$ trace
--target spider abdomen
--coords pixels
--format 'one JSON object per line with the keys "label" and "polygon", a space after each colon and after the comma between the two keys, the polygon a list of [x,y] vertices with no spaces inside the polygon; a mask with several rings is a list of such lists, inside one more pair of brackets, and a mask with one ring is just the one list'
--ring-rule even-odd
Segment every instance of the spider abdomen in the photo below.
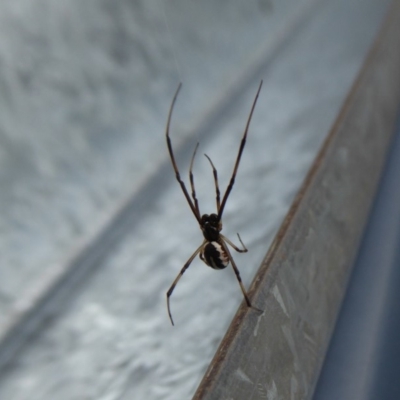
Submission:
{"label": "spider abdomen", "polygon": [[203,261],[209,266],[214,269],[223,269],[227,267],[229,263],[229,258],[225,250],[221,245],[221,244],[215,241],[207,243],[202,250],[200,256]]}

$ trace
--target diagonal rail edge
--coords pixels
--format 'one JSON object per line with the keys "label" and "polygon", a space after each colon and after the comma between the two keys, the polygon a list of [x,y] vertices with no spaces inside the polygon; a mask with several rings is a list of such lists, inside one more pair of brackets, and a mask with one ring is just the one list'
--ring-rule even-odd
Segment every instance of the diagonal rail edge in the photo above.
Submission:
{"label": "diagonal rail edge", "polygon": [[[396,119],[397,107],[400,97],[400,56],[397,39],[400,35],[400,3],[394,1],[377,39],[372,47],[332,129],[323,144],[271,246],[249,290],[249,294],[257,307],[265,310],[261,316],[242,304],[233,320],[193,398],[195,400],[228,399],[248,400],[260,398],[309,398],[312,394],[346,286],[351,268],[385,160]],[[324,280],[313,282],[322,286],[321,290],[315,287],[315,293],[305,289],[297,296],[304,304],[318,308],[318,303],[307,303],[307,295],[324,303],[326,314],[300,307],[296,310],[296,295],[302,290],[290,288],[296,293],[292,295],[289,290],[290,284],[306,285],[298,276],[303,257],[312,265],[318,243],[327,248],[336,247],[328,254],[335,259],[325,261],[329,266]],[[352,185],[355,199],[348,206],[351,212],[344,221],[339,219],[343,213],[330,214],[326,209],[338,202],[341,206],[346,205],[337,198],[343,195],[340,183],[347,188]],[[328,216],[337,218],[327,227],[329,232],[315,231],[324,237],[320,240],[310,229],[325,227],[317,221]],[[336,184],[338,191],[332,198],[325,197],[330,188],[324,188],[324,178]],[[325,284],[336,286],[327,294],[321,292]],[[314,235],[314,245],[310,245],[303,236]],[[350,176],[350,182],[344,174],[358,169],[357,173]],[[378,141],[373,146],[364,141],[365,138]],[[262,330],[265,337],[261,344],[257,338]],[[316,269],[306,267],[303,271],[306,275],[310,269],[317,275]],[[337,179],[332,178],[332,166],[336,169]],[[348,149],[347,139],[355,136]],[[350,242],[346,248],[341,235]],[[322,210],[320,215],[314,211],[318,208]],[[324,260],[324,254],[319,253],[320,260]],[[370,151],[365,159],[365,148]],[[333,243],[327,243],[326,239],[333,239]],[[273,323],[278,321],[278,330]],[[350,155],[355,159],[345,159]],[[264,322],[269,318],[270,325]]]}

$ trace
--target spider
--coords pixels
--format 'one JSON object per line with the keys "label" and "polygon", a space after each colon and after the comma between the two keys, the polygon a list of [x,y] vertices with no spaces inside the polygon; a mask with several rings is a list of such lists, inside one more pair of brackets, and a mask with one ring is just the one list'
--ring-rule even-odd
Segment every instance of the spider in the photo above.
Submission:
{"label": "spider", "polygon": [[236,160],[230,181],[224,194],[221,202],[217,170],[209,156],[205,154],[211,166],[213,172],[216,194],[216,199],[217,213],[207,214],[201,215],[198,201],[196,194],[192,170],[194,161],[199,143],[196,146],[192,156],[189,171],[189,177],[192,199],[185,185],[181,178],[174,155],[169,134],[170,122],[175,103],[182,84],[180,83],[174,95],[169,111],[166,129],[166,137],[167,145],[176,178],[180,185],[184,195],[199,225],[204,237],[202,244],[197,248],[184,265],[172,284],[166,295],[168,312],[172,325],[174,325],[170,308],[170,297],[180,279],[184,273],[198,254],[201,260],[210,267],[218,270],[226,268],[230,262],[234,271],[244,297],[248,307],[252,306],[241,279],[239,271],[227,245],[229,245],[236,251],[240,253],[244,253],[248,251],[241,239],[239,234],[236,234],[243,248],[239,248],[226,237],[221,234],[222,226],[222,216],[226,203],[234,184],[242,153],[246,143],[246,139],[250,123],[253,113],[263,82],[261,80],[249,115]]}

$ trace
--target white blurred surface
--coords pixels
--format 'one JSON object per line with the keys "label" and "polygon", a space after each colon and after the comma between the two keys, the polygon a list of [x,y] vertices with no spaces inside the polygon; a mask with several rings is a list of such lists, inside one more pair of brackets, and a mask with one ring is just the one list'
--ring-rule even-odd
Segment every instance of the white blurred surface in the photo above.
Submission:
{"label": "white blurred surface", "polygon": [[[368,0],[315,1],[187,2],[177,0],[165,4],[159,0],[141,2],[20,0],[0,3],[0,64],[0,105],[0,232],[1,238],[0,329],[16,318],[55,271],[66,269],[72,256],[101,229],[107,229],[107,220],[125,202],[140,195],[147,183],[150,187],[145,206],[138,207],[136,221],[93,273],[75,289],[55,319],[44,324],[0,377],[0,398],[9,400],[70,399],[187,399],[192,395],[243,297],[231,268],[215,272],[196,259],[179,283],[170,301],[176,326],[172,329],[166,312],[165,293],[182,266],[203,239],[172,172],[165,143],[164,132],[168,108],[178,81],[184,82],[173,116],[171,136],[183,177],[187,177],[189,154],[181,155],[180,144],[201,142],[195,166],[195,180],[202,213],[215,211],[212,173],[202,153],[207,153],[216,165],[223,191],[229,179],[250,107],[261,78],[264,82],[235,185],[224,214],[224,234],[237,243],[236,232],[240,234],[250,253],[234,255],[247,288],[357,73],[381,21],[388,1]],[[235,98],[226,97],[242,84],[244,88]],[[163,175],[163,185],[157,186],[154,174]],[[294,22],[303,21],[299,29]]]}

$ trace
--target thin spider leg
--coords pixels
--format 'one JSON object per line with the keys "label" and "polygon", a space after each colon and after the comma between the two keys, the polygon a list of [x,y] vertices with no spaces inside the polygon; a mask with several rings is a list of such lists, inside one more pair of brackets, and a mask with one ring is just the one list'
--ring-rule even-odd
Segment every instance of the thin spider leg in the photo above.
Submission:
{"label": "thin spider leg", "polygon": [[201,215],[198,202],[196,195],[194,181],[192,170],[196,153],[199,143],[197,143],[194,151],[192,157],[190,165],[189,173],[189,177],[192,193],[192,197],[194,201],[195,207],[198,214],[199,215]]}
{"label": "thin spider leg", "polygon": [[258,98],[263,83],[262,79],[257,92],[249,115],[244,133],[241,142],[236,160],[231,179],[223,197],[220,208],[218,212],[218,220],[221,220],[225,205],[234,184],[236,175],[240,161],[242,153],[246,143],[247,134],[252,117]]}
{"label": "thin spider leg", "polygon": [[192,201],[188,192],[185,185],[180,176],[179,170],[176,163],[173,151],[169,134],[170,124],[172,114],[175,103],[182,84],[180,83],[176,91],[171,104],[168,116],[167,124],[166,129],[166,137],[167,145],[169,152],[174,171],[175,171],[176,178],[180,185],[190,207],[200,225],[201,220],[196,208]]}
{"label": "thin spider leg", "polygon": [[239,235],[240,234],[237,234],[240,242],[242,244],[243,248],[243,249],[238,248],[237,246],[226,237],[224,235],[220,234],[220,237],[239,253],[244,253],[248,251],[248,250],[244,244],[243,243]]}
{"label": "thin spider leg", "polygon": [[169,317],[171,321],[172,325],[174,325],[170,308],[170,297],[172,294],[175,287],[182,276],[188,267],[189,267],[193,260],[201,250],[204,245],[207,241],[203,241],[203,242],[198,248],[192,255],[184,265],[180,272],[173,282],[170,288],[167,292],[166,297],[167,295],[167,306]]}
{"label": "thin spider leg", "polygon": [[219,212],[220,206],[220,193],[218,180],[218,176],[217,171],[212,161],[208,155],[206,154],[204,154],[205,156],[209,161],[213,170],[213,174],[214,178],[216,193],[216,198],[217,212]]}
{"label": "thin spider leg", "polygon": [[240,273],[230,252],[228,246],[224,243],[226,242],[222,241],[222,245],[227,254],[232,266],[239,284],[244,297],[248,306],[252,308],[252,305],[250,301],[248,296],[241,279]]}
{"label": "thin spider leg", "polygon": [[243,248],[242,252],[247,252],[248,250],[241,239],[241,238],[238,232],[237,234],[238,238]]}

